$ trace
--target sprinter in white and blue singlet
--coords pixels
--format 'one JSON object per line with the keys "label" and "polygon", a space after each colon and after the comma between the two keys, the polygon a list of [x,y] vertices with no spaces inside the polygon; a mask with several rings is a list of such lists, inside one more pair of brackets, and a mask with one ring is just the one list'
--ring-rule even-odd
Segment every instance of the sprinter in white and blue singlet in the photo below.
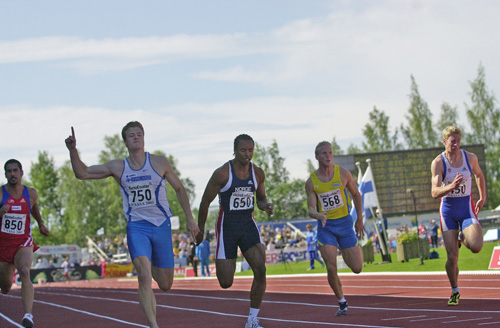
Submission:
{"label": "sprinter in white and blue singlet", "polygon": [[207,185],[200,204],[198,222],[200,233],[197,238],[197,245],[203,241],[203,234],[210,204],[218,194],[220,207],[216,227],[216,233],[217,241],[215,257],[216,261],[216,274],[221,287],[228,288],[232,285],[236,266],[237,250],[239,248],[252,269],[254,274],[254,280],[251,288],[250,305],[250,312],[245,328],[261,328],[257,317],[266,287],[265,248],[261,239],[259,231],[253,217],[255,202],[254,193],[257,200],[256,204],[259,209],[264,211],[271,216],[273,212],[273,205],[267,201],[264,184],[265,176],[263,170],[251,163],[254,147],[254,141],[250,136],[243,134],[234,139],[234,159],[227,162],[222,166],[215,170]]}
{"label": "sprinter in white and blue singlet", "polygon": [[191,211],[187,192],[166,157],[149,154],[144,149],[144,130],[141,123],[134,121],[128,123],[122,130],[122,137],[129,153],[128,158],[112,160],[101,165],[86,166],[80,159],[76,146],[76,140],[73,127],[72,133],[65,141],[70,153],[71,162],[75,175],[78,179],[100,179],[112,177],[120,184],[123,201],[124,214],[127,220],[127,235],[129,251],[138,276],[139,287],[138,291],[140,304],[150,328],[159,328],[156,318],[156,302],[152,287],[152,278],[156,281],[160,289],[167,292],[173,284],[174,269],[173,252],[170,221],[172,214],[167,199],[166,180],[175,191],[180,204],[186,216],[186,224],[188,232],[193,238],[198,234],[199,230]]}
{"label": "sprinter in white and blue singlet", "polygon": [[[460,294],[458,286],[458,266],[459,248],[462,243],[474,253],[480,252],[483,245],[483,239],[482,228],[477,218],[479,212],[485,204],[486,194],[485,179],[476,155],[460,149],[461,135],[461,130],[456,127],[450,126],[444,129],[442,139],[446,150],[436,157],[431,164],[432,182],[432,198],[441,198],[440,213],[441,226],[443,239],[447,253],[446,271],[452,288],[452,293],[448,303],[449,307],[458,305]],[[475,205],[472,196],[472,178],[473,174],[479,190],[479,199]]]}

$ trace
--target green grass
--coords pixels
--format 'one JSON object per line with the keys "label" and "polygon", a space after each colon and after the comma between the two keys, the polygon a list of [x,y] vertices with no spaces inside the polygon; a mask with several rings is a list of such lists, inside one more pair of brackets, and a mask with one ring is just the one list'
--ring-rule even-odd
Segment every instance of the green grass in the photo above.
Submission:
{"label": "green grass", "polygon": [[[401,262],[397,260],[397,253],[391,253],[392,263],[381,263],[382,259],[380,254],[375,254],[375,261],[372,263],[366,263],[362,272],[394,272],[445,271],[446,256],[446,252],[444,248],[437,248],[436,250],[439,254],[439,259],[424,259],[424,263],[422,266],[419,258],[410,259],[408,262]],[[500,245],[498,242],[485,243],[481,252],[474,254],[465,247],[461,247],[458,264],[461,271],[488,270],[488,268],[493,248]],[[326,268],[321,268],[320,264],[316,261],[315,270],[307,271],[309,267],[309,260],[295,263],[289,262],[286,264],[267,265],[267,275],[292,274],[319,273],[326,273]],[[250,270],[243,272],[235,274],[241,276],[253,275],[252,271]],[[339,273],[347,272],[351,272],[351,269],[340,269]]]}

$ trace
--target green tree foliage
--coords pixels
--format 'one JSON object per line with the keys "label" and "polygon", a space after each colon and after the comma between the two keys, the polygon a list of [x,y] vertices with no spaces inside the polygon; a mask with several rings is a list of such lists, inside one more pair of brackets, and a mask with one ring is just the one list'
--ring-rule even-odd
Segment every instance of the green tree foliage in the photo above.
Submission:
{"label": "green tree foliage", "polygon": [[486,167],[487,185],[489,190],[488,197],[490,206],[497,206],[500,202],[500,132],[499,128],[500,122],[500,110],[496,105],[496,100],[494,95],[487,89],[484,68],[480,63],[478,70],[478,74],[475,80],[470,82],[471,90],[470,94],[471,100],[471,104],[465,104],[467,118],[472,129],[472,133],[468,135],[468,142],[476,144],[485,144],[486,161],[487,169]]}
{"label": "green tree foliage", "polygon": [[362,153],[362,150],[356,145],[352,143],[348,146],[346,153],[349,154],[357,154]]}
{"label": "green tree foliage", "polygon": [[464,128],[459,122],[459,114],[456,106],[454,107],[445,102],[441,105],[441,109],[439,119],[436,123],[435,127],[437,131],[439,140],[443,139],[442,138],[442,132],[446,127],[450,126],[454,126],[459,127],[464,132]]}
{"label": "green tree foliage", "polygon": [[407,125],[401,124],[401,131],[409,149],[427,148],[437,146],[439,141],[433,128],[432,119],[432,114],[427,103],[420,95],[417,85],[413,76],[411,76],[411,92],[409,96],[410,100],[410,105],[408,112],[405,116],[407,120]]}
{"label": "green tree foliage", "polygon": [[306,200],[304,188],[305,181],[299,179],[291,180],[288,171],[284,165],[284,158],[280,156],[277,142],[274,141],[268,148],[262,147],[256,142],[253,161],[256,165],[263,169],[266,175],[266,179],[265,184],[267,197],[269,202],[273,203],[274,207],[274,213],[272,218],[269,218],[265,212],[257,210],[253,213],[257,221],[276,220],[303,217],[307,215]]}
{"label": "green tree foliage", "polygon": [[[31,186],[37,190],[39,196],[38,201],[39,206],[42,217],[46,225],[50,230],[60,224],[61,209],[62,208],[58,191],[59,178],[53,157],[51,157],[47,151],[39,151],[38,156],[38,161],[34,163],[31,163],[30,180],[32,181]],[[36,241],[43,244],[48,244],[50,241],[39,233],[39,229],[33,229],[33,236]]]}
{"label": "green tree foliage", "polygon": [[392,141],[390,134],[389,122],[389,118],[384,111],[380,111],[375,106],[369,114],[369,121],[363,129],[363,134],[365,138],[366,142],[362,143],[364,153],[365,152],[375,152],[388,151],[393,148]]}

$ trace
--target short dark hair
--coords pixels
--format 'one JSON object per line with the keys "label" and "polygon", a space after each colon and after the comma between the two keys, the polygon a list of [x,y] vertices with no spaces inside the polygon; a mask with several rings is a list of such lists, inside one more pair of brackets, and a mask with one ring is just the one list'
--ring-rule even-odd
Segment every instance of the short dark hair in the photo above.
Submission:
{"label": "short dark hair", "polygon": [[7,169],[7,165],[12,164],[17,164],[20,170],[22,171],[22,165],[18,160],[14,159],[10,159],[7,161],[6,162],[4,166],[4,171],[8,170]]}
{"label": "short dark hair", "polygon": [[234,140],[234,150],[236,151],[238,145],[241,140],[247,140],[252,142],[252,144],[255,144],[253,138],[246,134],[239,134]]}
{"label": "short dark hair", "polygon": [[144,135],[144,129],[141,123],[137,121],[132,121],[128,123],[122,128],[122,133],[121,131],[123,141],[127,140],[126,139],[126,131],[130,128],[135,127],[139,127]]}

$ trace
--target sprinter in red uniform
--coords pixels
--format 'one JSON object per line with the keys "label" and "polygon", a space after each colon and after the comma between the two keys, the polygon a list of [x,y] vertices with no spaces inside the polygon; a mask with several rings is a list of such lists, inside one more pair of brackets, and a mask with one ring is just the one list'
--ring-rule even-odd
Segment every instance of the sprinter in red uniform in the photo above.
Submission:
{"label": "sprinter in red uniform", "polygon": [[6,162],[4,166],[7,184],[3,185],[0,191],[0,287],[2,294],[7,294],[10,290],[12,285],[15,268],[18,271],[22,285],[21,294],[25,312],[22,322],[22,327],[34,327],[32,311],[34,296],[34,289],[30,277],[30,269],[32,262],[33,254],[38,248],[34,242],[31,233],[31,225],[30,214],[34,217],[37,222],[41,233],[46,236],[49,236],[49,230],[44,224],[37,203],[38,195],[35,189],[26,186],[22,184],[22,180],[23,172],[21,163],[15,159],[11,159]]}

